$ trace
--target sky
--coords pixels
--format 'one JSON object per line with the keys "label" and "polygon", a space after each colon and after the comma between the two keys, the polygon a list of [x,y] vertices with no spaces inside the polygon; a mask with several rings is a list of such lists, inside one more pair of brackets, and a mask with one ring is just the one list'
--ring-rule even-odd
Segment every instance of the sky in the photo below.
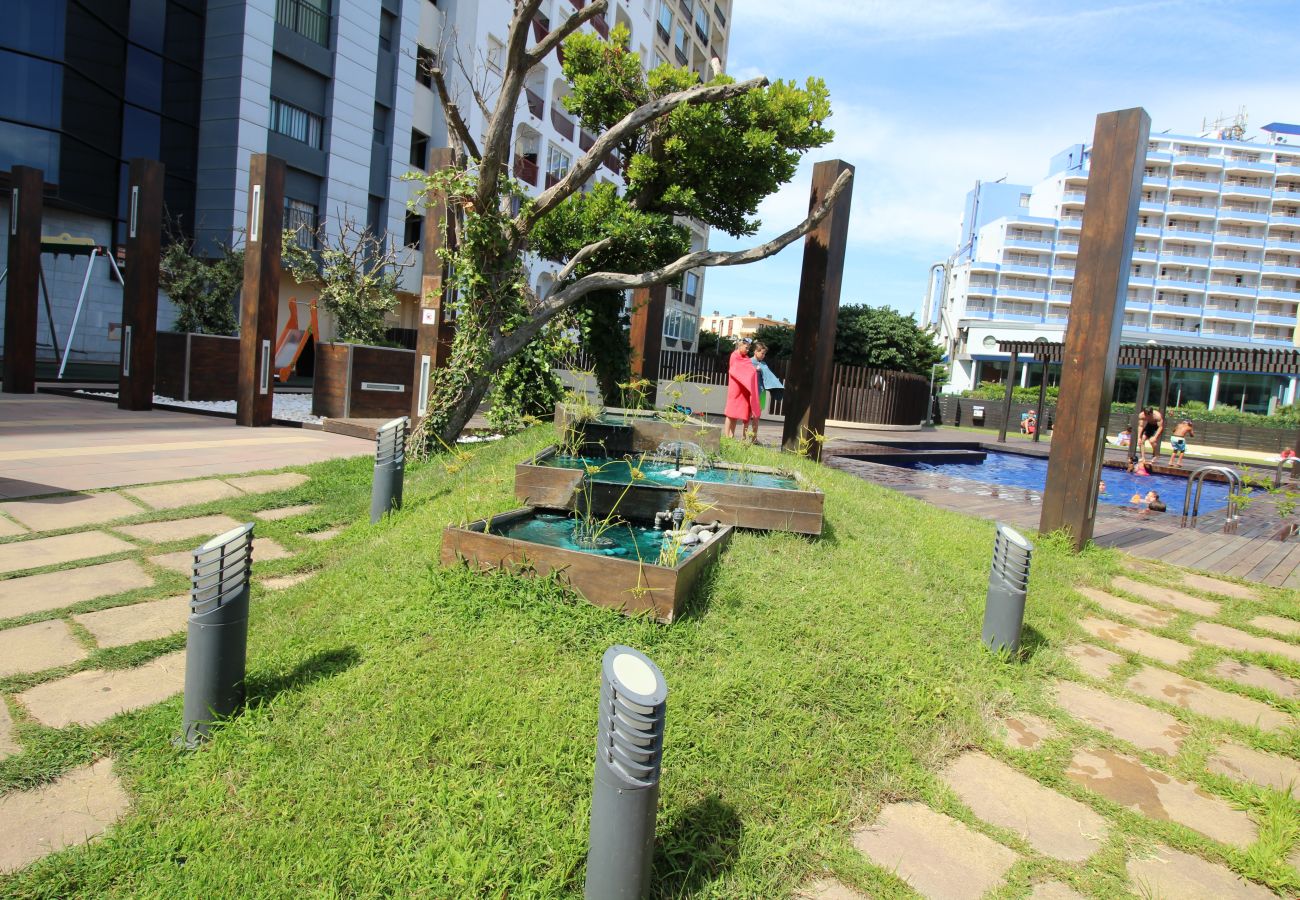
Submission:
{"label": "sky", "polygon": [[[711,249],[738,249],[769,239],[798,223],[807,211],[813,161],[842,157],[856,169],[841,303],[884,305],[920,314],[930,267],[955,250],[965,196],[979,180],[1031,184],[1046,176],[1049,158],[1072,143],[1090,143],[1097,113],[1142,105],[1152,119],[1152,133],[1199,134],[1203,122],[1247,110],[1249,137],[1271,121],[1300,123],[1300,87],[1294,62],[1300,30],[1300,0],[1117,2],[1035,0],[734,0],[727,69],[736,78],[824,79],[831,94],[834,142],[807,154],[795,179],[759,207],[762,228],[756,236],[736,239],[714,230]],[[706,271],[702,314],[756,312],[794,320],[803,243],[798,241],[767,261]]]}

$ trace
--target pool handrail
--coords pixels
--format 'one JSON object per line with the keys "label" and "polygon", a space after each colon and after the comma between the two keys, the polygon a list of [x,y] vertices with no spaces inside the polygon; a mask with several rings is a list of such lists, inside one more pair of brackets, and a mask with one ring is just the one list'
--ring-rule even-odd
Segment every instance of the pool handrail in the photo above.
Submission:
{"label": "pool handrail", "polygon": [[[1283,470],[1288,463],[1296,465],[1300,465],[1300,457],[1289,457],[1280,459],[1276,467],[1273,483],[1274,489],[1281,486]],[[1296,472],[1292,473],[1294,479]]]}
{"label": "pool handrail", "polygon": [[[1180,523],[1180,527],[1188,527],[1190,510],[1190,526],[1195,528],[1199,514],[1199,505],[1205,477],[1212,473],[1222,476],[1228,485],[1227,507],[1225,513],[1225,532],[1235,531],[1237,519],[1237,494],[1243,485],[1239,473],[1229,467],[1212,465],[1199,468],[1189,475]],[[1192,493],[1194,484],[1196,488],[1194,499]]]}

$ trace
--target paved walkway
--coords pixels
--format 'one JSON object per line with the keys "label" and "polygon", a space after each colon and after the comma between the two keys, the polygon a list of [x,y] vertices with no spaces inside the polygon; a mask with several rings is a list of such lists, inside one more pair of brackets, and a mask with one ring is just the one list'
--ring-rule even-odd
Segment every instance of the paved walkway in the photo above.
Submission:
{"label": "paved walkway", "polygon": [[281,427],[241,428],[224,419],[164,411],[126,412],[104,402],[37,393],[30,396],[0,395],[0,499],[5,499],[270,469],[374,452],[373,442],[314,430]]}

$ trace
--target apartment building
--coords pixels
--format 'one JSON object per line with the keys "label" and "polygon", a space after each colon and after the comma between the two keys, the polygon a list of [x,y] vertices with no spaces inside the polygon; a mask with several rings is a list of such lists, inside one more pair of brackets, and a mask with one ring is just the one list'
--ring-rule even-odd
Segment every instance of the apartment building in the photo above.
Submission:
{"label": "apartment building", "polygon": [[740,339],[753,337],[758,329],[767,326],[794,327],[788,318],[777,319],[770,315],[758,315],[752,310],[743,315],[724,315],[715,309],[712,314],[701,319],[701,328],[719,335]]}
{"label": "apartment building", "polygon": [[[473,90],[490,99],[499,77],[513,4],[508,0],[422,0],[417,48],[404,65],[418,73],[420,61],[437,62],[445,72],[472,134],[482,137],[486,130],[486,117],[473,98]],[[583,27],[604,37],[619,24],[630,31],[631,45],[647,70],[665,62],[690,68],[706,80],[725,68],[730,0],[610,0],[608,11]],[[529,72],[517,111],[512,144],[512,172],[530,192],[539,193],[559,181],[596,140],[562,105],[568,91],[558,58],[553,54]],[[665,311],[663,346],[668,349],[695,349],[704,284],[704,269],[686,272],[679,287],[670,289]],[[427,147],[447,146],[446,126],[431,78],[417,75],[413,98],[409,165],[422,170],[427,164]],[[538,40],[585,5],[586,0],[545,0],[532,23],[532,40]],[[554,267],[539,260],[529,260],[529,275],[535,288],[545,294],[553,281]],[[593,179],[622,186],[622,161],[611,153]],[[690,230],[693,251],[706,248],[709,229],[697,222],[681,219]],[[419,234],[420,220],[410,215],[405,230],[409,244]],[[403,323],[414,323],[415,305],[403,304]]]}
{"label": "apartment building", "polygon": [[[1264,127],[1262,140],[1246,140],[1231,134],[1196,138],[1158,133],[1150,138],[1124,316],[1123,342],[1233,347],[1290,348],[1297,345],[1297,309],[1300,304],[1300,144],[1297,127],[1278,123]],[[980,183],[966,198],[961,241],[949,263],[941,300],[930,317],[952,361],[952,392],[1011,377],[1026,385],[1037,384],[1038,373],[1030,366],[1008,373],[1009,357],[996,349],[999,339],[1061,341],[1068,321],[1089,170],[1090,146],[1076,143],[1051,159],[1046,178],[1036,184]],[[1180,371],[1171,379],[1171,397],[1261,412],[1296,401],[1296,379],[1269,374]],[[1134,382],[1133,373],[1120,372],[1121,385]]]}

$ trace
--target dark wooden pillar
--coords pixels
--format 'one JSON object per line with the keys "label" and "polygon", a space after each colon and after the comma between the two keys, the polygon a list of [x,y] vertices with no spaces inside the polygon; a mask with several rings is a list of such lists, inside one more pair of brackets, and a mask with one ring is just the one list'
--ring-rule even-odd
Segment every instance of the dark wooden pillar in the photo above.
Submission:
{"label": "dark wooden pillar", "polygon": [[1141,448],[1141,437],[1139,423],[1141,413],[1146,405],[1146,398],[1149,391],[1150,361],[1148,356],[1144,356],[1140,371],[1132,424],[1133,432],[1132,447],[1137,448],[1139,457],[1143,455]]}
{"label": "dark wooden pillar", "polygon": [[[444,339],[454,326],[448,320],[445,278],[446,266],[440,252],[445,247],[454,245],[453,222],[449,219],[445,193],[438,191],[429,193],[421,236],[422,274],[419,313],[416,324],[415,369],[410,414],[412,428],[428,414],[428,403],[431,377],[434,370],[448,365],[449,342]],[[449,147],[429,150],[429,171],[434,172],[453,167],[455,154]]]}
{"label": "dark wooden pillar", "polygon": [[7,224],[8,244],[3,368],[0,372],[3,392],[29,395],[35,392],[36,352],[43,202],[43,170],[16,165],[11,169],[10,214]]}
{"label": "dark wooden pillar", "polygon": [[632,373],[651,382],[646,395],[651,407],[657,403],[657,390],[660,370],[663,328],[667,290],[666,285],[658,285],[647,288],[636,289],[633,293],[633,308],[630,326],[630,341],[632,352]]}
{"label": "dark wooden pillar", "polygon": [[1045,358],[1042,363],[1040,378],[1040,386],[1036,416],[1036,427],[1032,439],[1036,443],[1040,441],[1040,436],[1046,428],[1045,403],[1050,362]]}
{"label": "dark wooden pillar", "polygon": [[1068,439],[1052,441],[1040,521],[1041,533],[1066,529],[1076,550],[1082,549],[1091,538],[1121,331],[1150,124],[1149,116],[1140,107],[1103,114],[1097,117],[1070,318],[1064,343],[1056,428]]}
{"label": "dark wooden pillar", "polygon": [[[812,459],[820,459],[822,445],[812,437],[824,434],[833,389],[834,347],[852,194],[852,185],[839,196],[834,206],[805,239],[792,357],[784,395],[783,449],[797,453],[801,438],[807,440]],[[843,172],[853,172],[853,167],[843,160],[826,160],[814,165],[809,210],[817,208]]]}
{"label": "dark wooden pillar", "polygon": [[1170,361],[1166,359],[1163,364],[1163,382],[1161,391],[1160,412],[1164,426],[1156,443],[1154,453],[1158,454],[1161,446],[1171,429],[1168,419],[1168,405],[1171,382],[1171,373],[1172,365]]}
{"label": "dark wooden pillar", "polygon": [[161,162],[138,158],[130,161],[128,195],[126,257],[129,264],[124,273],[122,319],[122,333],[118,405],[123,410],[150,410],[153,405],[159,276],[161,251],[164,178],[164,166]]}
{"label": "dark wooden pillar", "polygon": [[241,300],[240,345],[237,397],[237,425],[260,427],[271,425],[273,402],[273,385],[272,370],[280,286],[285,170],[284,161],[266,154],[253,154],[250,164],[245,266]]}
{"label": "dark wooden pillar", "polygon": [[1001,426],[998,441],[1005,443],[1010,419],[1012,415],[1013,399],[1013,393],[1015,385],[1015,378],[1018,366],[1018,353],[1014,350],[1011,354],[1009,370],[1004,395]]}

